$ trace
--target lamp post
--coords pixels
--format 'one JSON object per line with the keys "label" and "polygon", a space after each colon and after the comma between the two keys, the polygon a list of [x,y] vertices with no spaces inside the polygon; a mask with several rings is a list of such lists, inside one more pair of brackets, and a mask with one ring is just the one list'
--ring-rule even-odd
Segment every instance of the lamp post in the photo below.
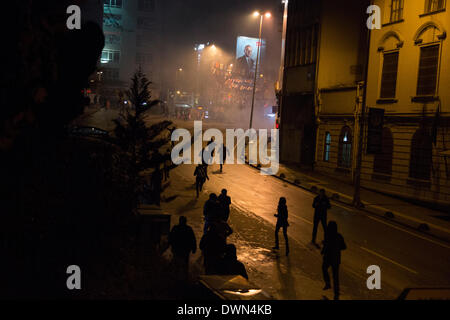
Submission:
{"label": "lamp post", "polygon": [[260,48],[262,44],[262,27],[264,15],[266,18],[270,18],[271,14],[268,12],[264,14],[261,14],[257,11],[253,13],[253,16],[260,16],[259,33],[258,39],[259,37],[259,42],[257,45],[257,56],[255,70],[254,81],[253,85],[252,102],[251,108],[250,119],[249,129],[253,128],[252,127],[253,116],[254,104],[256,89],[256,83],[258,72],[259,60],[260,52]]}

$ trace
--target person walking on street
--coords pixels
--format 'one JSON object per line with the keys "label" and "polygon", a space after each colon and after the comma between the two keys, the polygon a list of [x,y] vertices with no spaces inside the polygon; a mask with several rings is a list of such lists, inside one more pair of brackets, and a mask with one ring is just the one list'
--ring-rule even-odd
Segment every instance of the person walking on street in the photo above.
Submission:
{"label": "person walking on street", "polygon": [[316,240],[317,230],[319,222],[323,225],[324,237],[325,237],[327,227],[327,210],[331,208],[330,202],[328,198],[325,193],[325,189],[321,189],[318,196],[315,197],[312,206],[315,210],[314,217],[313,222],[314,220],[312,238],[312,242],[317,248]]}
{"label": "person walking on street", "polygon": [[179,219],[179,224],[174,226],[171,231],[169,235],[169,244],[171,248],[173,255],[173,259],[177,272],[181,272],[184,280],[187,280],[189,272],[189,256],[191,252],[195,254],[197,248],[197,244],[195,235],[191,227],[187,225],[187,221],[186,217],[182,216]]}
{"label": "person walking on street", "polygon": [[228,149],[226,148],[224,144],[221,144],[223,145],[219,148],[220,164],[220,173],[224,172],[223,171],[223,165],[225,164],[226,158],[230,153]]}
{"label": "person walking on street", "polygon": [[218,198],[221,210],[221,217],[226,223],[228,220],[230,212],[231,198],[227,195],[227,191],[226,189],[222,189],[221,193]]}
{"label": "person walking on street", "polygon": [[283,228],[283,233],[285,241],[286,247],[286,256],[288,256],[289,252],[289,246],[288,242],[287,229],[289,225],[288,220],[288,211],[286,203],[286,199],[282,196],[279,201],[278,207],[277,210],[278,213],[274,215],[277,219],[276,227],[275,232],[275,247],[272,248],[275,249],[279,249],[279,240],[278,235],[280,228]]}
{"label": "person walking on street", "polygon": [[334,300],[339,300],[339,266],[341,262],[341,251],[346,249],[346,245],[343,236],[337,232],[337,225],[335,221],[330,221],[327,228],[327,232],[325,234],[324,246],[321,252],[323,256],[323,262],[322,266],[323,276],[325,283],[325,287],[322,289],[326,290],[331,288],[330,283],[330,278],[328,272],[328,270],[331,266],[332,270],[333,278]]}
{"label": "person walking on street", "polygon": [[209,179],[209,178],[207,174],[207,170],[205,165],[199,164],[196,168],[194,174],[194,175],[196,178],[196,189],[197,199],[199,196],[199,192],[203,191],[202,190],[203,185],[207,179],[208,181]]}
{"label": "person walking on street", "polygon": [[213,193],[211,193],[208,200],[205,202],[203,210],[204,220],[204,234],[208,231],[209,227],[215,222],[219,220],[220,211],[219,213],[220,208],[217,199],[217,195]]}

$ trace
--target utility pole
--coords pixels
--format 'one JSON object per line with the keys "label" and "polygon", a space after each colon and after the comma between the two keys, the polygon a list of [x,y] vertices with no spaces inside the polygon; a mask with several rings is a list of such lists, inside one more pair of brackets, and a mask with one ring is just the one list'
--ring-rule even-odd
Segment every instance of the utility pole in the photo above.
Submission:
{"label": "utility pole", "polygon": [[369,64],[370,47],[371,31],[372,30],[368,29],[367,36],[367,40],[366,57],[364,73],[363,94],[361,110],[359,120],[359,132],[358,145],[356,165],[355,169],[354,182],[354,194],[353,198],[352,205],[358,208],[362,207],[363,205],[361,201],[360,191],[361,181],[361,175],[362,157],[364,142],[365,123],[366,111],[367,89],[368,70]]}
{"label": "utility pole", "polygon": [[259,60],[260,52],[260,48],[262,45],[262,38],[261,40],[262,34],[262,33],[263,13],[260,16],[259,36],[259,42],[257,46],[257,55],[255,71],[253,88],[251,109],[250,120],[249,129],[253,128],[252,127],[254,104],[256,88],[256,84],[258,71]]}

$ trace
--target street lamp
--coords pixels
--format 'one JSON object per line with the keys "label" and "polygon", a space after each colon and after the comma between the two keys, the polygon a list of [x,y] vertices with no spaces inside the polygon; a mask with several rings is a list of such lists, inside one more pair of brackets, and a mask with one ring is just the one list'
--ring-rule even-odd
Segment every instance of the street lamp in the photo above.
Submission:
{"label": "street lamp", "polygon": [[250,119],[249,129],[253,128],[252,127],[253,116],[254,104],[256,88],[256,84],[258,71],[259,61],[260,52],[260,48],[262,45],[262,29],[263,19],[264,17],[268,18],[272,17],[271,16],[270,12],[266,12],[265,14],[261,14],[260,12],[256,11],[253,14],[254,17],[260,17],[259,34],[259,41],[257,45],[257,56],[255,70],[254,81],[253,86],[252,101]]}

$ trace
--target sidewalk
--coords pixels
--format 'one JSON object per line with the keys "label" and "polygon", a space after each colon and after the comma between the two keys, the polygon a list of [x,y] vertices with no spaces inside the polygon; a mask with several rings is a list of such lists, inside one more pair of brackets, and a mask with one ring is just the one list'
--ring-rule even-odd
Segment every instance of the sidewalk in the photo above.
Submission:
{"label": "sidewalk", "polygon": [[[361,188],[361,198],[364,206],[361,210],[395,222],[445,241],[450,242],[450,213],[446,213],[430,209],[407,202],[399,199]],[[301,170],[299,167],[280,164],[280,168],[276,177],[286,182],[315,193],[324,188],[327,194],[332,200],[345,205],[352,205],[353,195],[353,186],[329,176],[316,172]]]}

